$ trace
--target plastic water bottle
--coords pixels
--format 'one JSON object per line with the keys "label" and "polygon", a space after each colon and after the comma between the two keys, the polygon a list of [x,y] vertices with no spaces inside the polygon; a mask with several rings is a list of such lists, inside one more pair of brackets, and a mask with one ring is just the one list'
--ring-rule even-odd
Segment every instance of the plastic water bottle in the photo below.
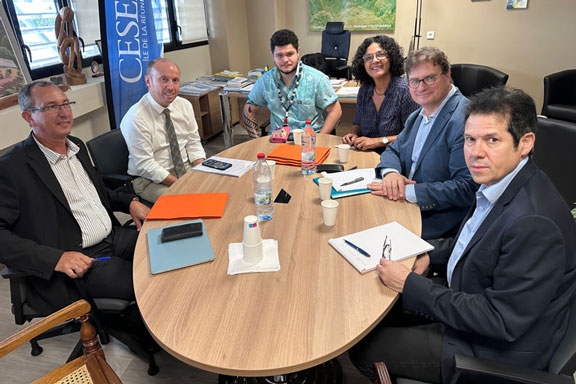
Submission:
{"label": "plastic water bottle", "polygon": [[305,129],[302,135],[301,162],[302,174],[312,174],[316,172],[315,140],[315,133],[311,126],[311,121],[307,120],[305,123]]}
{"label": "plastic water bottle", "polygon": [[271,171],[266,161],[266,157],[264,153],[257,153],[257,161],[254,167],[253,175],[254,181],[255,209],[256,215],[260,221],[267,221],[272,219],[273,215],[273,208],[271,179]]}

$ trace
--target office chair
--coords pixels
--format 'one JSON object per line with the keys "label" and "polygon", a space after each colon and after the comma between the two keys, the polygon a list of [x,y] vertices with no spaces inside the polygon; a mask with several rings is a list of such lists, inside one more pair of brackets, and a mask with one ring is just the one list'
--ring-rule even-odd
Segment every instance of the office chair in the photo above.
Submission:
{"label": "office chair", "polygon": [[568,121],[576,123],[576,68],[555,73],[544,77],[544,98],[542,111],[542,115],[555,119]]}
{"label": "office chair", "polygon": [[106,361],[102,348],[98,342],[95,329],[88,320],[88,314],[91,308],[85,300],[80,300],[54,313],[34,324],[29,326],[12,337],[0,342],[0,359],[26,342],[31,340],[46,331],[63,322],[76,318],[81,323],[80,342],[84,351],[83,355],[52,371],[35,382],[50,383],[62,382],[69,383],[86,383],[105,384],[122,383],[118,377]]}
{"label": "office chair", "polygon": [[[549,384],[575,384],[574,374],[576,370],[576,300],[574,300],[570,313],[567,332],[557,349],[553,354],[547,371],[542,371],[521,367],[509,365],[505,362],[499,362],[455,354],[455,371],[450,380],[450,384],[463,383],[469,384],[484,383],[489,383],[493,384],[506,383]],[[374,364],[377,377],[377,383],[386,384],[391,383],[385,379],[388,373],[384,363],[378,362]],[[425,384],[427,383],[409,379],[397,378],[396,384]]]}
{"label": "office chair", "polygon": [[572,210],[576,201],[576,179],[572,177],[574,173],[569,171],[576,162],[576,151],[573,144],[576,143],[576,123],[542,117],[539,116],[536,131],[536,139],[533,159],[540,169],[546,173]]}
{"label": "office chair", "polygon": [[[114,323],[128,308],[132,303],[125,300],[113,298],[92,298],[83,287],[81,279],[74,280],[82,297],[91,305],[91,315],[99,334],[102,344],[108,344],[111,335],[127,346],[135,353],[145,358],[149,362],[148,374],[152,376],[158,373],[159,369],[157,365],[152,351],[148,351],[136,338],[120,327],[116,327]],[[34,319],[45,317],[28,304],[27,298],[30,292],[26,278],[28,274],[6,267],[1,273],[3,278],[9,279],[11,300],[11,310],[14,315],[16,324],[21,325]],[[39,345],[37,341],[74,332],[80,331],[80,324],[76,321],[69,321],[39,333],[29,340],[32,348],[31,355],[38,356],[43,352],[43,348]],[[82,344],[78,342],[69,356],[67,363],[80,356]]]}
{"label": "office chair", "polygon": [[321,52],[324,56],[327,68],[326,74],[331,77],[351,79],[351,68],[347,64],[350,46],[350,31],[344,30],[344,22],[327,22],[325,30],[322,33],[322,45]]}
{"label": "office chair", "polygon": [[484,65],[468,64],[453,64],[451,67],[451,75],[454,85],[458,87],[460,91],[464,96],[469,97],[477,93],[486,88],[500,86],[504,86],[507,82],[509,76],[506,74],[496,69]]}

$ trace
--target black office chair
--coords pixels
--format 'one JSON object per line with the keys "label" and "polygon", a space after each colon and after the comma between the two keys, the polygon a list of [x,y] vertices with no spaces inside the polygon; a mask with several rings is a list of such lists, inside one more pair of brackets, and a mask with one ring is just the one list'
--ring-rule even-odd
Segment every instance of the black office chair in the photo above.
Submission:
{"label": "black office chair", "polygon": [[[450,381],[451,384],[461,383],[472,384],[489,383],[493,384],[508,383],[545,384],[575,384],[574,374],[576,370],[576,301],[573,302],[570,314],[567,333],[552,357],[547,371],[542,371],[510,365],[505,362],[498,362],[460,355],[455,355],[455,372]],[[385,384],[390,383],[385,363],[375,363],[376,383]],[[396,384],[428,384],[423,382],[409,379],[397,378]]]}
{"label": "black office chair", "polygon": [[[102,344],[108,344],[111,334],[137,354],[145,358],[149,362],[148,374],[152,376],[157,374],[159,370],[152,351],[147,350],[143,344],[123,328],[116,326],[120,317],[133,303],[126,300],[111,298],[92,298],[83,287],[80,280],[76,278],[75,283],[83,298],[91,304],[91,316],[93,320]],[[34,319],[44,317],[43,315],[30,306],[27,299],[30,292],[26,278],[28,274],[6,267],[1,273],[3,278],[9,279],[11,300],[11,310],[14,315],[16,324],[21,325]],[[43,352],[43,348],[38,344],[40,340],[80,331],[80,323],[74,319],[49,330],[30,340],[32,356],[38,356]],[[67,362],[72,361],[82,355],[82,344],[80,340],[70,354]]]}
{"label": "black office chair", "polygon": [[493,68],[484,65],[468,64],[453,64],[451,67],[451,75],[454,85],[457,86],[462,94],[467,97],[472,96],[477,93],[486,88],[500,86],[504,86],[507,82],[509,76],[505,73]]}
{"label": "black office chair", "polygon": [[321,53],[323,54],[327,68],[326,74],[331,77],[351,79],[351,68],[347,63],[349,54],[350,44],[350,31],[344,29],[344,22],[327,22],[325,30],[322,33],[322,44]]}
{"label": "black office chair", "polygon": [[540,169],[546,173],[572,210],[576,201],[576,179],[570,169],[576,162],[576,152],[574,145],[576,142],[576,123],[542,117],[539,117],[536,132],[536,138],[533,159]]}
{"label": "black office chair", "polygon": [[552,74],[544,77],[544,98],[542,111],[542,115],[555,119],[568,121],[576,123],[576,69],[571,69]]}
{"label": "black office chair", "polygon": [[95,167],[101,175],[105,184],[109,189],[116,190],[120,190],[124,192],[134,194],[132,183],[132,177],[127,173],[129,152],[126,144],[120,129],[113,129],[98,136],[86,142],[90,154]]}

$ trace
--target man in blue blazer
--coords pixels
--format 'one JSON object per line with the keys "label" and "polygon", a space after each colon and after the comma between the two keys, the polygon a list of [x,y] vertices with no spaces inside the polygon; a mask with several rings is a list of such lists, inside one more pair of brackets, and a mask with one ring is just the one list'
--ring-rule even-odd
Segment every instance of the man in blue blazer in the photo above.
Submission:
{"label": "man in blue blazer", "polygon": [[469,208],[477,187],[470,175],[465,163],[462,151],[464,122],[464,111],[468,101],[450,81],[450,65],[445,54],[436,48],[423,48],[410,54],[406,61],[406,70],[411,96],[421,107],[408,117],[404,129],[393,143],[382,153],[380,162],[377,166],[377,174],[382,177],[382,182],[371,183],[368,187],[376,194],[393,200],[404,199],[419,205],[422,213],[422,238],[432,239],[454,235],[461,221]]}
{"label": "man in blue blazer", "polygon": [[[364,373],[371,375],[371,362],[383,360],[394,375],[432,382],[448,382],[453,372],[454,354],[460,354],[543,370],[547,369],[551,358],[565,335],[576,290],[576,226],[568,206],[545,174],[537,168],[530,157],[535,140],[536,114],[534,101],[521,90],[498,88],[484,91],[473,98],[468,108],[464,137],[464,155],[472,176],[481,186],[476,195],[475,203],[465,219],[456,238],[434,242],[436,247],[433,252],[418,257],[412,271],[400,263],[382,259],[377,269],[381,281],[392,290],[401,293],[402,309],[417,315],[427,323],[410,327],[398,322],[399,327],[390,327],[385,320],[350,352],[353,360]],[[422,275],[430,265],[445,265],[448,285],[437,284]]]}

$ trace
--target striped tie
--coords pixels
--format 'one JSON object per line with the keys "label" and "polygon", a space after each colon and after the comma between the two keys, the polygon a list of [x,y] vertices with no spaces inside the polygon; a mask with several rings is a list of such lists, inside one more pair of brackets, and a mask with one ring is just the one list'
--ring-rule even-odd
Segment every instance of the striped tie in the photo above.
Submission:
{"label": "striped tie", "polygon": [[170,109],[164,109],[162,113],[165,115],[166,119],[165,124],[165,128],[170,146],[171,157],[173,161],[175,173],[179,179],[182,175],[186,173],[186,170],[181,155],[176,134],[170,116]]}

